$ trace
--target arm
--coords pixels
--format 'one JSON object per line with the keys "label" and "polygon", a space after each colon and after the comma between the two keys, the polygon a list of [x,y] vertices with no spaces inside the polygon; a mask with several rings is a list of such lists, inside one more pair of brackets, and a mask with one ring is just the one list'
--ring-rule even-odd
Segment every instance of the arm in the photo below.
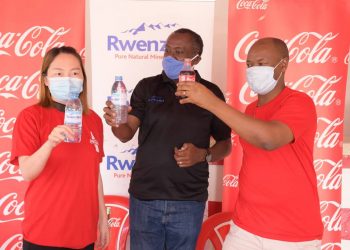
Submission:
{"label": "arm", "polygon": [[217,141],[213,146],[209,148],[209,150],[212,156],[212,160],[210,161],[218,161],[223,159],[230,154],[232,145],[231,143],[231,139],[226,139],[228,140]]}
{"label": "arm", "polygon": [[286,125],[280,122],[276,121],[264,121],[255,119],[240,112],[230,106],[224,102],[220,100],[214,100],[212,104],[208,105],[208,110],[214,113],[217,117],[223,121],[230,127],[242,138],[248,142],[260,148],[267,150],[272,150],[280,147],[289,143],[293,141],[294,137],[292,132],[290,128]]}
{"label": "arm", "polygon": [[138,118],[132,115],[128,115],[127,122],[126,124],[122,124],[117,126],[112,126],[112,131],[113,133],[120,141],[125,142],[126,142],[132,139],[140,125],[140,122]]}
{"label": "arm", "polygon": [[102,179],[100,174],[99,173],[98,186],[98,197],[99,211],[98,232],[99,232],[97,240],[96,246],[103,249],[107,247],[109,243],[110,239],[109,234],[108,223],[106,210],[104,200],[104,195]]}
{"label": "arm", "polygon": [[73,134],[72,130],[68,127],[64,125],[59,125],[53,129],[49,136],[47,141],[36,151],[32,155],[28,156],[19,156],[18,159],[20,170],[24,180],[30,181],[34,179],[42,172],[53,149],[55,147],[64,140],[65,136],[66,135],[73,138]]}
{"label": "arm", "polygon": [[126,124],[116,124],[116,120],[115,119],[116,115],[112,108],[113,108],[113,106],[112,102],[108,101],[107,100],[106,105],[108,106],[103,109],[105,113],[103,117],[108,125],[111,126],[112,131],[116,138],[117,137],[121,142],[126,142],[132,139],[140,125],[140,120],[136,117],[132,115],[128,115],[127,122]]}
{"label": "arm", "polygon": [[[194,165],[200,162],[206,161],[207,148],[199,148],[191,143],[186,143],[179,149],[175,148],[174,157],[177,163],[181,167],[189,167]],[[222,159],[230,153],[231,149],[231,139],[219,141],[209,148],[209,150],[212,156],[212,161],[217,161]]]}
{"label": "arm", "polygon": [[292,131],[287,125],[277,121],[264,121],[252,118],[253,117],[248,116],[233,108],[218,98],[210,91],[201,84],[193,84],[179,83],[176,95],[182,95],[185,90],[188,98],[180,100],[180,103],[193,103],[211,112],[224,122],[242,138],[248,142],[260,148],[267,150],[272,150],[292,142],[294,138]]}
{"label": "arm", "polygon": [[267,150],[271,150],[275,149],[292,142],[294,138],[292,130],[286,125],[280,122],[276,121],[262,121],[246,115],[238,111],[230,106],[224,102],[220,100],[215,100],[212,104],[208,105],[208,110],[214,113],[217,117],[223,121],[242,138],[248,142],[260,148]]}

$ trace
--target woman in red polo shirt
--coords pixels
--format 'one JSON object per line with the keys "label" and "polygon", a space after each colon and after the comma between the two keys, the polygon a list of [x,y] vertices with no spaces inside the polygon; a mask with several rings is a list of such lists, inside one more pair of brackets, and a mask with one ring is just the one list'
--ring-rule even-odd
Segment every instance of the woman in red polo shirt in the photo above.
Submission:
{"label": "woman in red polo shirt", "polygon": [[[107,219],[103,198],[103,188],[99,169],[99,165],[104,155],[103,148],[103,129],[101,120],[95,112],[88,108],[87,99],[87,82],[86,75],[81,58],[73,47],[52,48],[44,57],[41,72],[40,98],[38,103],[25,109],[18,115],[15,126],[13,136],[11,163],[19,166],[23,177],[29,184],[24,198],[23,245],[23,250],[42,249],[94,249],[96,240],[96,247],[105,248],[109,242]],[[70,128],[64,125],[64,113],[65,105],[72,91],[79,95],[83,108],[81,142],[77,143],[64,143],[65,138],[72,138],[73,132]]]}

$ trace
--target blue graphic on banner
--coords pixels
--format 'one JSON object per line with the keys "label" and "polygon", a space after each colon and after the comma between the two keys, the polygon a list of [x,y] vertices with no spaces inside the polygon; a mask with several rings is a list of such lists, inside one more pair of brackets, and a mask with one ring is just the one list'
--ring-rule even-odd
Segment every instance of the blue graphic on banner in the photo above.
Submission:
{"label": "blue graphic on banner", "polygon": [[135,160],[129,161],[131,160],[123,160],[119,159],[115,156],[113,156],[109,155],[108,157],[107,155],[107,170],[127,170],[131,171],[133,166],[134,166],[135,162]]}
{"label": "blue graphic on banner", "polygon": [[[128,29],[120,33],[123,33],[120,35],[111,34],[107,36],[107,50],[113,52],[164,52],[165,48],[166,41],[161,39],[156,39],[154,35],[149,33],[156,31],[167,31],[165,35],[160,37],[167,37],[169,34],[168,29],[174,29],[180,25],[176,23],[166,24],[161,23],[155,24],[149,24],[143,23],[135,28]],[[157,59],[152,57],[132,58],[122,57],[118,55],[117,59]],[[141,33],[144,37],[137,39],[134,38],[137,34],[139,37]],[[129,38],[132,34],[133,38]]]}
{"label": "blue graphic on banner", "polygon": [[116,36],[112,35],[108,35],[108,51],[139,51],[143,52],[148,51],[148,52],[153,51],[157,52],[166,50],[165,49],[165,45],[166,41],[164,40],[124,40],[120,39]]}
{"label": "blue graphic on banner", "polygon": [[175,23],[171,24],[167,24],[165,25],[161,23],[159,23],[155,25],[154,24],[146,25],[146,23],[142,23],[141,25],[136,28],[129,29],[125,31],[121,32],[124,33],[132,33],[130,34],[135,35],[139,33],[140,32],[148,30],[146,29],[157,30],[161,30],[165,28],[170,29],[170,28],[174,28],[179,25]]}
{"label": "blue graphic on banner", "polygon": [[[121,153],[116,156],[117,155],[107,155],[106,158],[106,166],[107,170],[126,170],[131,171],[135,163],[135,158],[137,151],[137,147],[131,147],[130,149],[126,149],[120,152]],[[129,159],[131,158],[132,160]]]}
{"label": "blue graphic on banner", "polygon": [[128,149],[127,149],[121,152],[122,153],[128,153],[132,155],[136,155],[137,151],[138,148],[136,147]]}

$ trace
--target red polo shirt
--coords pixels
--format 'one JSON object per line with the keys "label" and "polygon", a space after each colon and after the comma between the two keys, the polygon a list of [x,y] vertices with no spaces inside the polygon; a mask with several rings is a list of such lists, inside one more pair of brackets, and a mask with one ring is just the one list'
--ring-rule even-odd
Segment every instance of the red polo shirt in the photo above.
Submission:
{"label": "red polo shirt", "polygon": [[[53,149],[45,167],[38,177],[30,182],[25,195],[23,230],[24,239],[35,244],[47,246],[74,248],[82,248],[96,241],[98,216],[98,188],[99,165],[103,156],[103,133],[101,119],[91,110],[88,115],[83,115],[82,136],[81,143],[61,143]],[[18,116],[13,133],[13,142],[11,160],[12,164],[18,165],[18,157],[31,155],[40,148],[55,126],[63,124],[64,118],[64,113],[54,108],[46,108],[35,105],[24,109]]]}
{"label": "red polo shirt", "polygon": [[234,214],[234,222],[240,227],[259,236],[272,239],[286,241],[306,241],[322,238],[323,226],[321,221],[320,208],[315,171],[313,164],[313,154],[314,140],[317,124],[317,120],[315,106],[311,98],[305,94],[286,87],[277,97],[265,105],[257,107],[257,102],[250,104],[246,110],[246,114],[260,120],[269,121],[278,121],[285,124],[292,130],[295,141],[272,151],[262,150],[240,139],[243,149],[243,158],[241,171],[239,177],[239,194]]}

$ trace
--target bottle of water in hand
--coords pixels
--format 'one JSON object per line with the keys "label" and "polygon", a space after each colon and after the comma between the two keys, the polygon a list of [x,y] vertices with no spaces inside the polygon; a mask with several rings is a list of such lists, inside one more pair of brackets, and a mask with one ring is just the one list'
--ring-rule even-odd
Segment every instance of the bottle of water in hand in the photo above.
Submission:
{"label": "bottle of water in hand", "polygon": [[64,124],[68,126],[72,129],[74,134],[74,138],[70,140],[67,136],[64,141],[66,142],[73,143],[78,143],[81,141],[82,123],[82,106],[81,102],[79,98],[79,94],[72,94],[71,93],[70,98],[66,104],[65,111]]}
{"label": "bottle of water in hand", "polygon": [[116,113],[116,123],[119,124],[123,124],[127,122],[128,108],[127,94],[127,90],[125,84],[124,84],[122,76],[117,76],[115,77],[115,81],[113,84],[111,94],[111,100],[114,106],[114,110]]}

